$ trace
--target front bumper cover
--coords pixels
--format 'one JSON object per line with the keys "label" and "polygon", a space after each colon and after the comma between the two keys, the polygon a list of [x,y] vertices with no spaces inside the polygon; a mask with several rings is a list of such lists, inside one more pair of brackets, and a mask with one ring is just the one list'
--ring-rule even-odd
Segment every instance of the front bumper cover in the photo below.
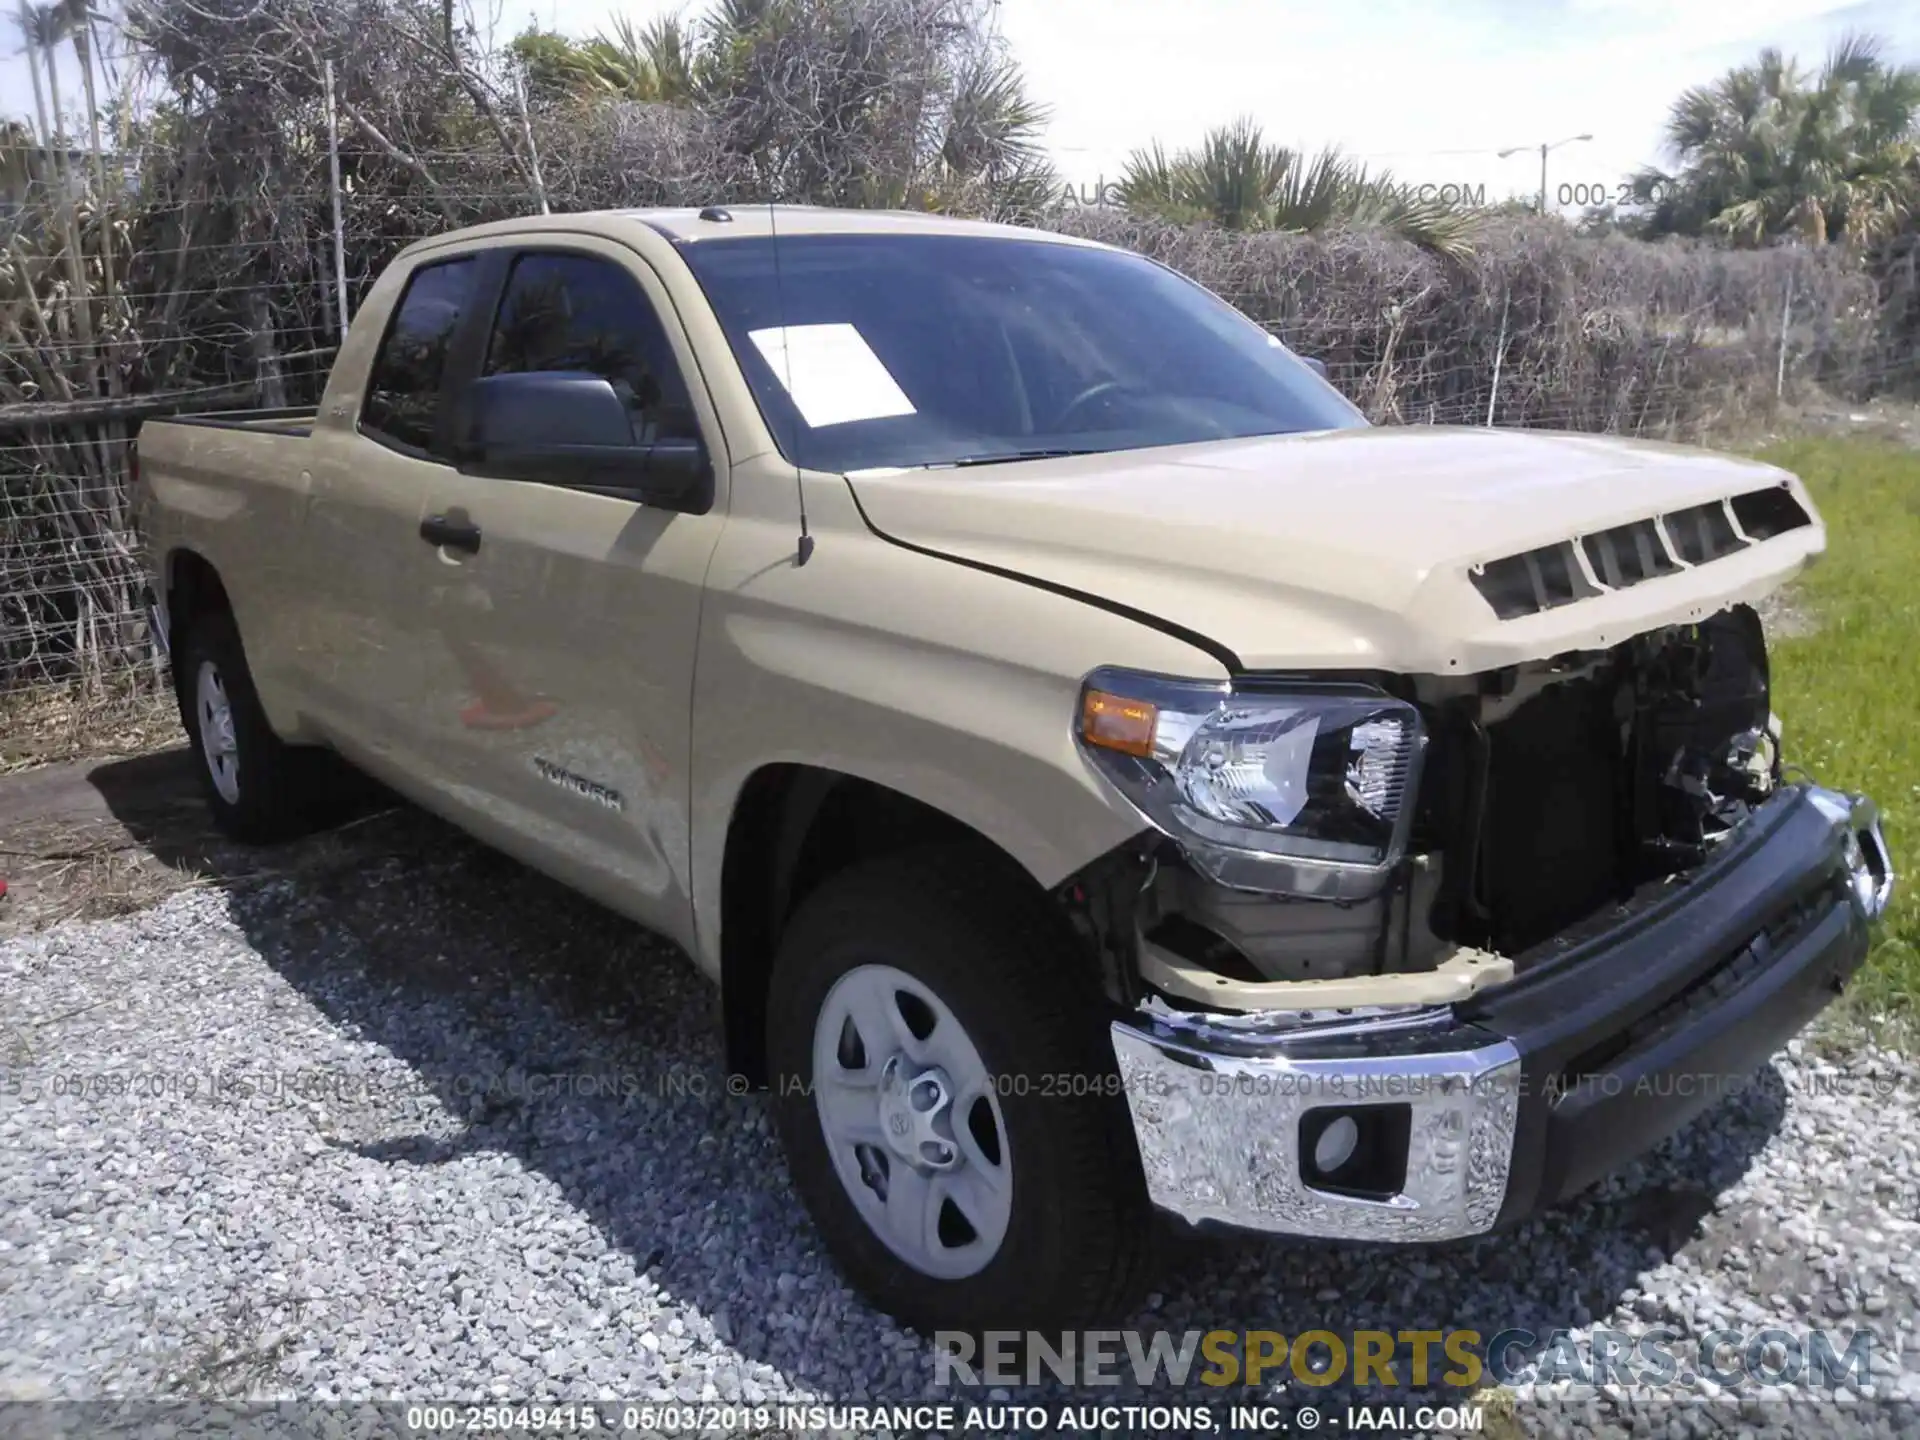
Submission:
{"label": "front bumper cover", "polygon": [[[1711,861],[1626,916],[1564,934],[1522,963],[1516,979],[1455,1006],[1401,1013],[1204,1015],[1142,1010],[1112,1023],[1112,1040],[1153,1202],[1188,1222],[1303,1236],[1402,1243],[1462,1238],[1512,1223],[1589,1185],[1733,1091],[1833,998],[1866,956],[1870,923],[1889,902],[1894,876],[1871,802],[1810,786],[1795,786],[1762,806]],[[1302,1157],[1303,1122],[1314,1109],[1402,1104],[1408,1112],[1406,1177],[1398,1193],[1370,1197],[1336,1192],[1309,1181]]]}

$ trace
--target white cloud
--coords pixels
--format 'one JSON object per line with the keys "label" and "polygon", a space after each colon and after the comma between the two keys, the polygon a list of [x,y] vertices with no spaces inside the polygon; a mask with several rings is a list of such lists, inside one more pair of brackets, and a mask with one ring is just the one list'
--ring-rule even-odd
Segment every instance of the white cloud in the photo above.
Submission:
{"label": "white cloud", "polygon": [[[1490,197],[1538,187],[1538,159],[1525,153],[1501,162],[1493,152],[1590,132],[1594,141],[1555,154],[1552,180],[1611,184],[1656,155],[1662,122],[1675,95],[1772,42],[1815,56],[1842,27],[1827,20],[1844,9],[1830,0],[1744,0],[1737,4],[1683,4],[1673,0],[1573,0],[1557,8],[1534,0],[1331,7],[1316,2],[1249,4],[1228,0],[1006,0],[1004,28],[1040,93],[1057,107],[1052,137],[1067,171],[1081,179],[1115,174],[1130,149],[1157,137],[1175,144],[1240,113],[1256,117],[1274,139],[1314,148],[1334,142],[1416,181],[1486,186]],[[1920,15],[1907,13],[1903,26],[1909,38],[1920,38]]]}

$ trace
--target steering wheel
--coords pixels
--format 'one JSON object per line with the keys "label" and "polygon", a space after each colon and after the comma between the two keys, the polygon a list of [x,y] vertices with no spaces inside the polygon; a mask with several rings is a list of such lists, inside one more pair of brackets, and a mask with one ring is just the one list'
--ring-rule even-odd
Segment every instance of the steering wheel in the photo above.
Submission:
{"label": "steering wheel", "polygon": [[1107,379],[1088,386],[1069,401],[1057,412],[1047,428],[1054,431],[1064,431],[1072,428],[1064,423],[1076,412],[1094,400],[1111,393],[1122,391],[1128,388],[1124,382],[1116,379]]}

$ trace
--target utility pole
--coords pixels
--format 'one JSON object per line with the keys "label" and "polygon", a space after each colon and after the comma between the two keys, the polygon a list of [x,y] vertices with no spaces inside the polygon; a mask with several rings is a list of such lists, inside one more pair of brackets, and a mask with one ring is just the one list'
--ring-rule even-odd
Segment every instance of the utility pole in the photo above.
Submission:
{"label": "utility pole", "polygon": [[[1537,148],[1540,156],[1540,180],[1538,206],[1538,213],[1543,216],[1547,213],[1548,201],[1548,156],[1551,151],[1567,144],[1590,141],[1594,138],[1591,133],[1568,137],[1557,141],[1540,143]],[[1531,146],[1520,146],[1499,150],[1498,158],[1508,158],[1524,150],[1535,148]]]}

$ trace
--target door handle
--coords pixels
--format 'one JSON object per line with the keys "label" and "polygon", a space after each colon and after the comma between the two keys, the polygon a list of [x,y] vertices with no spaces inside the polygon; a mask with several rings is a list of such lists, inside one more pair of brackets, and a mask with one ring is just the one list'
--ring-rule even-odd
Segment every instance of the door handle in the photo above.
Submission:
{"label": "door handle", "polygon": [[420,522],[419,533],[422,539],[435,545],[472,554],[477,552],[481,546],[482,532],[478,526],[468,522],[454,520],[443,514],[429,515]]}

